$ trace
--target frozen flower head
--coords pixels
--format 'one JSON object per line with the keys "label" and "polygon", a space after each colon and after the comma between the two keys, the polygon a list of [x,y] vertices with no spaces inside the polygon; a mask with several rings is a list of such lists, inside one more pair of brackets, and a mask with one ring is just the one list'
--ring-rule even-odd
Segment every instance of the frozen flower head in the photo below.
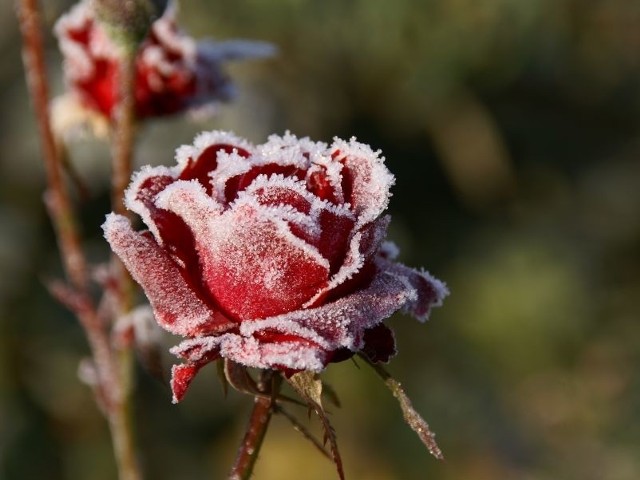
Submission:
{"label": "frozen flower head", "polygon": [[[233,92],[232,85],[222,69],[223,61],[233,58],[264,56],[274,53],[272,47],[265,43],[240,41],[222,42],[197,42],[178,29],[176,22],[176,8],[171,4],[162,16],[152,24],[149,34],[139,47],[136,59],[136,82],[135,87],[136,113],[139,118],[169,115],[191,109],[201,108],[229,99]],[[55,30],[64,58],[64,74],[68,87],[85,107],[99,112],[109,118],[113,116],[118,97],[117,79],[121,52],[104,27],[97,19],[91,0],[83,0],[57,22]]]}
{"label": "frozen flower head", "polygon": [[445,286],[426,272],[414,270],[394,261],[396,247],[384,241],[390,217],[384,215],[394,179],[377,153],[361,143],[336,139],[329,145],[290,135],[270,137],[264,145],[255,146],[228,133],[214,131],[199,135],[192,146],[184,146],[177,150],[177,166],[146,168],[135,174],[126,196],[126,206],[141,217],[149,230],[136,232],[125,218],[111,213],[103,226],[108,242],[146,292],[159,324],[169,331],[187,338],[171,351],[187,363],[174,367],[172,384],[175,401],[180,400],[193,377],[204,364],[222,357],[250,367],[279,370],[289,373],[306,370],[321,371],[329,362],[343,360],[360,351],[375,362],[386,361],[396,352],[392,331],[381,322],[400,309],[423,321],[432,307],[440,305],[447,292]]}

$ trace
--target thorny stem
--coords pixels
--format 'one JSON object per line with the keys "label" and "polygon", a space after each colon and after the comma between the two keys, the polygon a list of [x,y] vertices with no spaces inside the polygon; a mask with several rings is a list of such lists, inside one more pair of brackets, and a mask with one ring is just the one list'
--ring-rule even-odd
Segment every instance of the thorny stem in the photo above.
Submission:
{"label": "thorny stem", "polygon": [[[62,176],[63,162],[52,131],[49,112],[49,98],[45,65],[40,13],[37,0],[18,0],[17,7],[23,43],[23,58],[29,93],[33,103],[37,122],[47,180],[47,188],[44,199],[53,224],[65,272],[72,287],[70,296],[75,298],[75,311],[89,342],[98,376],[97,400],[104,408],[109,420],[121,480],[139,480],[141,476],[135,459],[129,415],[128,395],[131,369],[130,351],[120,355],[116,364],[124,367],[117,369],[107,331],[90,296],[86,260],[82,250],[76,216]],[[130,158],[130,154],[123,154],[122,158]]]}
{"label": "thorny stem", "polygon": [[[248,480],[251,476],[256,461],[271,418],[274,412],[275,400],[277,396],[277,391],[272,391],[270,397],[260,396],[254,397],[254,404],[246,431],[243,439],[238,451],[234,465],[229,475],[229,480]],[[262,371],[261,376],[260,387],[264,389],[266,383],[271,381],[272,375],[272,371]]]}

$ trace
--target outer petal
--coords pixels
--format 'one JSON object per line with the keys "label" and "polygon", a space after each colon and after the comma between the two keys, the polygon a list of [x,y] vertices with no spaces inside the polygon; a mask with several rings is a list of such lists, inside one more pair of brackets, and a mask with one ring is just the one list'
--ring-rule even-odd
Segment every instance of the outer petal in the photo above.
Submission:
{"label": "outer petal", "polygon": [[250,367],[267,369],[272,368],[319,371],[323,369],[328,360],[328,354],[324,349],[310,341],[298,338],[286,339],[281,335],[270,340],[265,337],[259,340],[253,337],[246,337],[233,333],[228,333],[218,336],[206,336],[186,340],[171,349],[172,353],[188,362],[184,364],[176,365],[172,368],[172,376],[171,383],[174,403],[180,402],[192,381],[201,368],[210,362],[222,357],[226,358]]}
{"label": "outer petal", "polygon": [[141,285],[149,299],[158,323],[170,332],[186,336],[223,331],[235,325],[220,314],[213,311],[195,294],[183,277],[181,271],[166,252],[157,245],[150,235],[136,232],[132,229],[127,219],[119,215],[109,214],[103,226],[105,237],[110,244],[112,249],[121,259],[135,280]]}
{"label": "outer petal", "polygon": [[[240,326],[240,330],[243,335],[253,335],[261,331],[276,331],[285,334],[295,334],[321,345],[327,350],[335,350],[345,347],[353,351],[359,350],[363,345],[363,336],[365,331],[377,325],[398,310],[415,306],[421,298],[419,293],[402,271],[386,270],[379,270],[368,287],[354,292],[346,296],[316,308],[305,309],[261,320],[245,321]],[[433,296],[431,300],[436,300]]]}
{"label": "outer petal", "polygon": [[358,217],[358,227],[369,223],[376,219],[387,207],[390,196],[390,189],[396,180],[384,164],[384,159],[379,156],[379,152],[373,152],[368,145],[359,143],[353,138],[348,142],[335,138],[332,147],[332,155],[335,160],[343,163],[342,176],[342,188],[345,202],[349,202]]}
{"label": "outer petal", "polygon": [[403,310],[415,317],[418,321],[423,322],[427,320],[432,308],[441,306],[445,298],[449,295],[449,291],[445,283],[432,276],[429,272],[422,270],[416,270],[399,263],[389,261],[383,258],[378,258],[378,265],[392,274],[404,279],[416,292],[416,298],[405,305]]}

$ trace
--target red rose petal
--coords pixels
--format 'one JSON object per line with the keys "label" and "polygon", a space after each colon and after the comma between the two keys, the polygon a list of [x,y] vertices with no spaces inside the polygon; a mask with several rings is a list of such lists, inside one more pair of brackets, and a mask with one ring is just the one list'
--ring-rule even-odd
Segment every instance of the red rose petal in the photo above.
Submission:
{"label": "red rose petal", "polygon": [[112,249],[121,259],[135,280],[141,285],[149,299],[158,323],[168,331],[185,336],[227,330],[235,325],[226,318],[211,310],[196,294],[184,278],[181,271],[167,253],[150,236],[133,231],[126,217],[110,214],[103,226],[105,237],[110,244]]}
{"label": "red rose petal", "polygon": [[395,339],[392,330],[385,325],[381,323],[374,327],[366,330],[364,333],[364,344],[361,351],[373,362],[379,362],[386,363],[397,353],[396,348]]}
{"label": "red rose petal", "polygon": [[277,219],[270,219],[253,208],[247,206],[243,208],[237,208],[212,222],[206,245],[199,242],[199,248],[204,267],[204,276],[211,292],[219,304],[238,319],[264,318],[297,309],[327,283],[329,270],[327,262],[310,247],[298,239]]}

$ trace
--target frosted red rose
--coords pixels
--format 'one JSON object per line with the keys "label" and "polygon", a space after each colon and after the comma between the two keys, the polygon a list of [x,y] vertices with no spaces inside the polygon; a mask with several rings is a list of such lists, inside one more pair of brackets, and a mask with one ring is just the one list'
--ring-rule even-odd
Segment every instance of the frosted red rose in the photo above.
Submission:
{"label": "frosted red rose", "polygon": [[[153,23],[149,34],[140,47],[136,60],[135,108],[138,118],[168,115],[195,108],[199,108],[229,98],[233,91],[232,85],[221,69],[224,59],[265,55],[271,53],[271,47],[266,44],[257,42],[197,42],[177,29],[174,7],[170,6],[162,17]],[[70,89],[85,107],[98,111],[108,117],[112,117],[117,103],[117,79],[119,68],[120,51],[103,26],[97,21],[90,0],[83,0],[57,22],[55,30],[64,58],[64,76]]]}
{"label": "frosted red rose", "polygon": [[427,273],[393,262],[395,247],[384,241],[389,217],[381,216],[388,204],[393,178],[376,152],[361,143],[336,139],[331,146],[290,135],[270,137],[267,143],[256,147],[226,132],[209,132],[196,137],[194,145],[178,148],[176,167],[147,167],[135,175],[126,196],[127,207],[141,216],[149,231],[135,232],[125,218],[111,213],[104,225],[105,235],[112,248],[146,292],[159,325],[171,332],[188,338],[171,351],[187,362],[174,367],[172,383],[175,402],[181,399],[196,372],[207,363],[222,357],[253,367],[293,371],[305,370],[320,371],[330,362],[346,359],[354,352],[362,351],[374,361],[387,361],[395,352],[394,337],[382,321],[400,308],[423,321],[432,307],[440,304],[447,293],[446,287]]}

